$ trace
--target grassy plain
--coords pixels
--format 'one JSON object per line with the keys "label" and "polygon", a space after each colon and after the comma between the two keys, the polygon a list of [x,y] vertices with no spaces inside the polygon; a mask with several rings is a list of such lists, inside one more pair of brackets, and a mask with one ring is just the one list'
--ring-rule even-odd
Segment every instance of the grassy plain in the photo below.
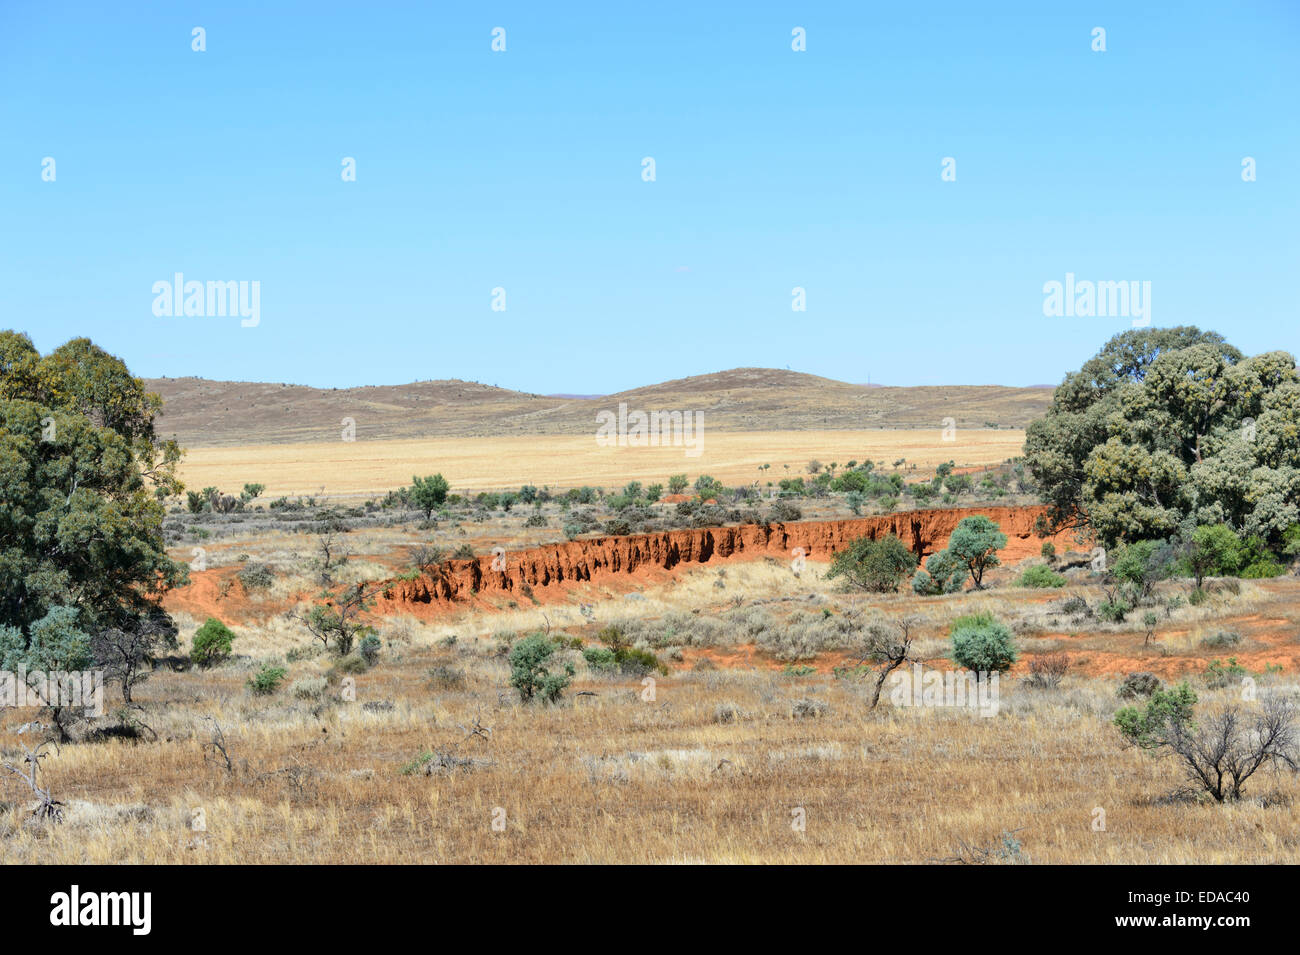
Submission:
{"label": "grassy plain", "polygon": [[360,433],[355,441],[192,448],[186,455],[180,475],[191,490],[211,486],[235,493],[247,482],[263,482],[268,498],[295,494],[376,495],[410,483],[413,474],[443,473],[455,490],[498,490],[528,484],[567,487],[583,485],[616,486],[632,480],[664,483],[671,473],[708,474],[732,486],[807,475],[806,466],[813,458],[825,464],[869,460],[889,465],[901,457],[923,472],[951,459],[960,467],[992,466],[1022,453],[1024,431],[1008,429],[957,430],[952,441],[943,441],[941,430],[704,432],[699,456],[688,456],[684,447],[599,447],[593,434],[498,437],[367,440]]}

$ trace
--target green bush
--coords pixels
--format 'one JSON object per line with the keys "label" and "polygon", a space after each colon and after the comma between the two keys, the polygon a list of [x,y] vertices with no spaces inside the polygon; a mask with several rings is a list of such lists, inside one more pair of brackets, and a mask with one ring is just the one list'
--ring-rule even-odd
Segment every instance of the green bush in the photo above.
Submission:
{"label": "green bush", "polygon": [[917,558],[896,535],[891,534],[878,540],[859,538],[834,557],[826,578],[843,577],[850,588],[883,593],[896,591],[899,584],[916,566]]}
{"label": "green bush", "polygon": [[279,688],[288,671],[282,667],[263,666],[248,682],[250,689],[255,693],[265,695],[273,693]]}
{"label": "green bush", "polygon": [[363,637],[358,645],[358,651],[366,662],[368,666],[373,666],[377,660],[381,649],[381,643],[380,639],[377,635],[370,633]]}
{"label": "green bush", "polygon": [[1227,664],[1218,659],[1213,660],[1207,667],[1203,675],[1207,687],[1211,689],[1221,689],[1239,681],[1248,673],[1247,669],[1239,664],[1236,657],[1230,657]]}
{"label": "green bush", "polygon": [[635,676],[644,676],[653,672],[667,673],[667,667],[661,663],[654,653],[648,650],[635,648],[625,648],[615,652],[616,657],[619,668],[625,674]]}
{"label": "green bush", "polygon": [[191,660],[200,667],[209,667],[227,659],[230,655],[235,634],[219,620],[210,616],[196,633],[193,640],[191,655]]}
{"label": "green bush", "polygon": [[517,642],[510,650],[508,658],[511,669],[510,685],[518,691],[522,702],[528,702],[538,697],[549,704],[558,701],[569,684],[574,673],[573,664],[565,664],[563,673],[551,673],[547,665],[556,647],[543,633],[535,633]]}
{"label": "green bush", "polygon": [[590,668],[594,671],[608,671],[614,669],[617,661],[615,651],[604,647],[587,647],[582,652],[584,659]]}
{"label": "green bush", "polygon": [[434,510],[440,507],[446,502],[449,489],[449,482],[439,473],[422,478],[413,475],[413,483],[408,493],[410,501],[429,518]]}
{"label": "green bush", "polygon": [[947,549],[970,570],[975,590],[982,589],[984,571],[1000,564],[997,551],[1006,546],[1008,537],[1000,531],[999,525],[986,516],[977,515],[962,519],[950,537]]}
{"label": "green bush", "polygon": [[931,555],[923,569],[918,569],[912,580],[912,589],[919,595],[935,595],[955,593],[961,590],[968,575],[968,568],[947,549]]}
{"label": "green bush", "polygon": [[1144,708],[1133,706],[1122,707],[1114,716],[1114,724],[1125,739],[1143,749],[1153,749],[1159,746],[1161,741],[1174,727],[1184,732],[1191,727],[1193,711],[1198,697],[1185,682],[1175,688],[1154,690]]}
{"label": "green bush", "polygon": [[977,672],[1005,671],[1017,660],[1018,654],[1011,634],[1006,626],[987,613],[961,617],[954,621],[950,629],[953,648],[953,660],[959,666]]}
{"label": "green bush", "polygon": [[1134,608],[1128,603],[1120,599],[1103,601],[1097,605],[1096,612],[1098,617],[1107,622],[1116,623],[1124,622],[1128,613]]}
{"label": "green bush", "polygon": [[1020,578],[1019,585],[1023,587],[1040,588],[1056,588],[1063,587],[1067,581],[1065,577],[1052,571],[1049,567],[1042,565],[1037,565],[1027,568]]}

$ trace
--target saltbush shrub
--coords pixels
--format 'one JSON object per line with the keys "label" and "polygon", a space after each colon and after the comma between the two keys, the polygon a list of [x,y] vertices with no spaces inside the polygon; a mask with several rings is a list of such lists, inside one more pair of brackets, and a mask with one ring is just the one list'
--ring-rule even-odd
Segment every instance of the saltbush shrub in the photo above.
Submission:
{"label": "saltbush shrub", "polygon": [[1017,660],[1018,654],[1012,635],[1008,628],[987,612],[959,618],[953,622],[950,632],[953,648],[953,660],[959,666],[977,672],[1005,671]]}

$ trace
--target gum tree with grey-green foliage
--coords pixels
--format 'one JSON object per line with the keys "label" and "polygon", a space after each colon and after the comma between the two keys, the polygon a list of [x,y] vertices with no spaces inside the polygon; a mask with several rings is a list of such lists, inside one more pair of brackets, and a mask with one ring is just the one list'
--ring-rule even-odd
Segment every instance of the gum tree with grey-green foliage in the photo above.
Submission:
{"label": "gum tree with grey-green foliage", "polygon": [[21,631],[30,642],[32,626],[60,606],[74,609],[80,629],[89,634],[106,627],[129,627],[156,609],[163,592],[187,579],[186,566],[166,556],[162,531],[163,499],[183,490],[175,471],[182,452],[175,442],[157,436],[154,421],[162,404],[122,362],[84,339],[75,339],[42,357],[24,334],[0,330],[0,550],[0,623]]}
{"label": "gum tree with grey-green foliage", "polygon": [[1031,423],[1026,433],[1025,460],[1045,496],[1049,510],[1042,530],[1090,529],[1103,544],[1170,536],[1189,519],[1195,525],[1227,524],[1243,536],[1253,535],[1274,546],[1300,518],[1300,381],[1293,356],[1281,350],[1248,357],[1215,333],[1182,327],[1132,330],[1112,338],[1093,359],[1064,379],[1046,416]]}
{"label": "gum tree with grey-green foliage", "polygon": [[923,568],[917,570],[912,580],[913,591],[919,595],[930,596],[955,593],[961,590],[969,574],[969,569],[958,557],[948,550],[943,550],[931,555]]}
{"label": "gum tree with grey-green foliage", "polygon": [[996,523],[985,515],[976,515],[962,519],[950,537],[946,551],[969,571],[975,590],[983,589],[982,581],[985,571],[1000,564],[997,551],[1006,546],[1007,538]]}
{"label": "gum tree with grey-green foliage", "polygon": [[[42,673],[48,676],[58,673],[75,673],[87,670],[93,662],[90,639],[80,623],[80,613],[75,607],[59,606],[52,609],[24,630],[17,627],[0,624],[0,669],[10,672]],[[51,716],[60,743],[70,740],[69,727],[85,715],[56,699],[40,695],[40,680],[28,685],[36,691]]]}

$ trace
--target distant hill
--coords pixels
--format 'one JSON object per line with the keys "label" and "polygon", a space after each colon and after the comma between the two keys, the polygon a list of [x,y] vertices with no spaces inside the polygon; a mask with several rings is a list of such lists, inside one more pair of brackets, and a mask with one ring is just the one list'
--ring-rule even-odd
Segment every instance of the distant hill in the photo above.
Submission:
{"label": "distant hill", "polygon": [[454,379],[345,389],[321,389],[289,384],[217,381],[194,378],[147,379],[147,386],[164,398],[164,412],[158,423],[161,434],[177,436],[186,448],[337,440],[346,417],[369,439],[594,433],[597,413],[626,402],[630,411],[701,411],[706,428],[713,431],[838,430],[893,428],[942,428],[944,417],[953,417],[958,428],[1021,428],[1046,411],[1052,397],[1049,389],[994,386],[943,386],[899,387],[853,384],[787,370],[741,368],[660,383],[606,396],[537,395]]}

